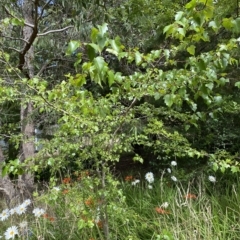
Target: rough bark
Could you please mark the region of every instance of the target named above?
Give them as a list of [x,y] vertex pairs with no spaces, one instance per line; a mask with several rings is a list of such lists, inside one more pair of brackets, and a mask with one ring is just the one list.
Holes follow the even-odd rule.
[[[22,50],[19,55],[19,68],[25,76],[29,79],[34,78],[34,66],[33,62],[34,58],[34,50],[33,43],[37,36],[37,22],[38,0],[33,1],[31,0],[24,0],[23,2],[22,9],[24,20],[28,24],[23,27],[23,37],[26,41],[24,45]],[[20,116],[21,120],[21,131],[23,135],[23,140],[21,146],[20,157],[20,161],[23,162],[27,159],[30,159],[34,154],[34,123],[31,117],[33,110],[33,105],[31,101],[25,101],[24,97],[24,93],[25,89],[22,89],[23,93]],[[27,172],[18,177],[18,188],[20,192],[20,196],[23,198],[29,198],[34,188],[34,178],[33,174]],[[31,161],[28,162],[31,164]]]

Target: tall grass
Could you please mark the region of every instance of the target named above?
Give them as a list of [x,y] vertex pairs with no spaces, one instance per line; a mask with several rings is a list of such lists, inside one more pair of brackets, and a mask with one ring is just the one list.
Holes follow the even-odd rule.
[[[233,184],[225,185],[224,189],[221,188],[221,184],[207,182],[205,178],[199,177],[198,182],[182,185],[180,181],[175,182],[165,178],[165,176],[161,175],[159,177],[155,176],[155,180],[152,185],[153,189],[149,189],[145,179],[141,179],[140,183],[132,186],[132,181],[120,180],[120,184],[114,189],[119,193],[108,200],[107,204],[110,227],[110,240],[161,240],[159,239],[180,240],[235,240],[239,239],[240,233],[240,184],[238,181]],[[9,216],[9,218],[0,222],[0,235],[2,237],[8,226],[17,225],[20,231],[19,223],[24,220],[28,222],[27,233],[19,235],[18,239],[42,239],[73,240],[77,239],[88,240],[104,240],[104,237],[101,220],[102,211],[101,204],[96,197],[91,182],[95,180],[89,177],[86,182],[82,181],[76,182],[70,185],[60,185],[60,190],[50,189],[41,195],[35,197],[34,202],[35,207],[39,206],[46,210],[45,214],[38,218],[34,217],[31,211],[19,216],[15,215]]]

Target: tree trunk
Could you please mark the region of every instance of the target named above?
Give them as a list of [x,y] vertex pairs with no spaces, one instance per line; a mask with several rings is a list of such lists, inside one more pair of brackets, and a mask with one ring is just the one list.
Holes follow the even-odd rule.
[[[28,42],[24,44],[22,51],[19,56],[19,68],[29,80],[34,77],[34,67],[33,63],[34,57],[34,50],[33,43],[37,35],[37,18],[38,4],[38,0],[33,1],[31,0],[24,0],[23,2],[22,9],[24,20],[26,24],[23,28],[23,38]],[[30,159],[34,154],[34,123],[31,117],[33,110],[33,105],[31,101],[25,101],[24,97],[24,93],[25,89],[22,89],[23,93],[23,97],[22,101],[20,114],[21,124],[21,130],[23,137],[20,153],[20,161],[23,162],[27,159]],[[23,175],[19,176],[18,181],[18,186],[22,198],[29,198],[34,188],[34,177],[32,173],[25,172]],[[32,160],[30,160],[28,165],[30,166]],[[24,169],[26,171],[29,169]]]

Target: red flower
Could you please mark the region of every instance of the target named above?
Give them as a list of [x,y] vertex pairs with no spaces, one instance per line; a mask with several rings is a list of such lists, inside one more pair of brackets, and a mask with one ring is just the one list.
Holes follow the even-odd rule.
[[158,214],[169,214],[170,212],[165,210],[165,209],[158,207],[156,207],[155,210]]

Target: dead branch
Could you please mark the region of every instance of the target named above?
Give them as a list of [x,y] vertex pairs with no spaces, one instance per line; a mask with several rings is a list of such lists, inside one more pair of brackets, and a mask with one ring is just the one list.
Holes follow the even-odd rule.
[[44,33],[37,34],[37,36],[44,36],[51,33],[61,32],[66,30],[70,28],[73,28],[75,26],[70,26],[66,27],[62,29],[51,30]]

